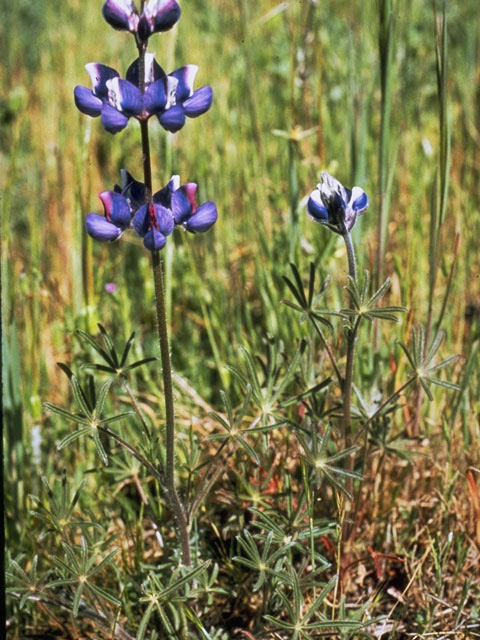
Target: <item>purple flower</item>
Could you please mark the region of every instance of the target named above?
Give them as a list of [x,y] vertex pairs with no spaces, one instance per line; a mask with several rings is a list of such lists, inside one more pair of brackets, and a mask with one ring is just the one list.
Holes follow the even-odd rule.
[[161,114],[164,110],[169,108],[175,99],[175,93],[178,80],[173,77],[167,76],[154,59],[154,54],[145,54],[145,67],[143,83],[144,93],[140,92],[139,63],[138,59],[129,67],[125,79],[120,78],[118,73],[115,69],[99,63],[90,63],[85,66],[91,78],[93,89],[81,86],[74,87],[74,97],[76,106],[83,113],[92,117],[100,116],[104,128],[112,134],[119,132],[127,126],[130,116],[140,120],[145,120],[155,114]]
[[176,0],[148,0],[144,5],[141,15],[139,13],[133,1],[134,0],[107,0],[103,6],[102,12],[105,19],[113,28],[120,30],[125,30],[137,35],[140,42],[145,42],[153,33],[166,31],[173,27],[180,17],[181,10]]
[[116,293],[117,289],[118,288],[116,284],[112,282],[109,282],[105,284],[104,288],[107,293],[112,294]]
[[86,229],[90,236],[101,241],[113,241],[118,239],[124,231],[132,227],[143,240],[145,247],[151,251],[161,250],[165,246],[167,238],[177,225],[192,233],[207,231],[215,222],[218,216],[216,206],[213,202],[206,202],[197,207],[196,201],[197,183],[187,183],[180,186],[180,180],[178,175],[173,176],[167,185],[154,194],[151,203],[147,199],[147,190],[144,184],[135,180],[128,171],[122,170],[122,186],[115,185],[113,190],[102,192],[99,196],[104,206],[104,216],[90,212],[86,219]]
[[93,238],[100,241],[115,241],[122,235],[123,231],[129,228],[131,220],[132,213],[129,201],[122,195],[114,191],[105,191],[98,195],[104,206],[104,216],[93,213],[88,214],[86,218],[86,229],[88,234]]
[[171,209],[176,225],[181,225],[188,231],[192,233],[207,231],[216,222],[218,215],[216,206],[213,202],[209,201],[197,207],[196,200],[197,183],[186,183],[174,191],[171,198]]
[[143,237],[145,247],[152,251],[162,249],[165,245],[167,235],[171,234],[175,226],[180,226],[193,233],[207,231],[215,222],[218,216],[216,206],[213,202],[206,202],[197,208],[196,199],[197,184],[193,183],[179,184],[179,176],[172,177],[168,184],[162,189],[154,194],[152,204],[145,203],[138,209],[133,218],[132,225],[139,236]]
[[171,132],[175,132],[179,130],[184,126],[186,117],[195,118],[206,112],[210,108],[213,98],[213,93],[211,87],[206,85],[194,91],[193,86],[198,69],[197,65],[187,65],[176,70],[167,76],[177,82],[168,85],[174,89],[174,93],[170,97],[170,101],[164,108],[161,114],[157,114],[161,125],[167,130]]
[[328,227],[333,231],[342,235],[350,232],[356,222],[357,217],[369,207],[369,199],[364,190],[359,187],[346,188],[337,180],[326,172],[324,170],[321,175],[321,181],[310,195],[307,205],[307,212],[314,220]]

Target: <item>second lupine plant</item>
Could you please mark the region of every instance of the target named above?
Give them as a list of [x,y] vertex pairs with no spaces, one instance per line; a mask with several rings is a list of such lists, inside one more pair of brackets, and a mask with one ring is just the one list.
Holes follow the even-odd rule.
[[144,247],[151,252],[164,390],[166,427],[164,483],[166,495],[174,516],[181,543],[183,564],[191,565],[188,516],[176,490],[175,475],[175,428],[171,365],[165,308],[163,267],[160,253],[175,228],[181,228],[191,233],[206,232],[217,221],[217,208],[211,200],[198,206],[196,200],[197,184],[189,182],[182,184],[178,175],[174,175],[163,188],[154,191],[153,186],[148,126],[153,116],[165,130],[173,133],[185,126],[186,118],[197,118],[211,107],[213,95],[211,87],[207,85],[194,90],[194,81],[199,68],[195,65],[187,65],[167,74],[147,50],[149,39],[154,33],[166,31],[173,27],[180,17],[180,8],[176,0],[147,0],[138,9],[132,0],[107,0],[103,7],[103,17],[113,28],[131,33],[137,48],[138,56],[129,67],[124,78],[112,67],[97,63],[86,64],[92,87],[77,86],[74,91],[75,104],[82,113],[92,117],[99,117],[104,128],[111,134],[120,133],[133,119],[139,122],[142,142],[143,182],[135,180],[129,171],[122,170],[122,184],[100,193],[104,214],[90,213],[86,219],[86,230],[91,237],[102,242],[115,242],[125,233],[130,231],[142,238]]

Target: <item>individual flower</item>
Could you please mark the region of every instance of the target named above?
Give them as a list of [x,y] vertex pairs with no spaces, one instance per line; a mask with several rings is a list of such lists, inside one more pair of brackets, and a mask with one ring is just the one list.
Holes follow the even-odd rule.
[[117,240],[130,225],[132,214],[130,203],[123,195],[114,191],[105,191],[98,195],[104,206],[104,216],[93,213],[88,214],[85,221],[87,233],[94,239],[105,242]]
[[161,113],[157,114],[160,124],[167,130],[171,132],[176,132],[184,126],[186,117],[194,118],[199,116],[208,111],[212,103],[213,97],[213,92],[211,87],[206,85],[196,90],[193,89],[195,77],[198,71],[198,66],[194,65],[186,65],[169,74],[168,78],[172,78],[177,83],[169,83],[169,87],[175,87],[174,93],[169,96],[170,100]]
[[102,12],[105,19],[115,29],[128,31],[136,35],[141,42],[145,42],[153,33],[166,31],[173,27],[175,23],[179,20],[181,12],[179,4],[174,0],[149,0],[145,2],[141,15],[138,11],[133,0],[107,0],[103,6]]
[[210,229],[216,221],[218,217],[217,209],[214,202],[208,201],[199,206],[196,203],[196,198],[197,184],[193,183],[186,183],[173,192],[171,198],[171,209],[174,219],[176,225],[181,226],[191,233],[204,232]]
[[175,77],[166,75],[159,65],[154,61],[154,54],[145,54],[143,87],[144,92],[140,91],[139,60],[134,61],[127,71],[126,79],[122,79],[115,69],[99,63],[89,63],[85,67],[91,78],[93,89],[81,86],[74,87],[74,97],[76,106],[83,113],[92,117],[101,116],[102,124],[107,131],[114,134],[120,131],[126,127],[131,116],[144,121],[153,115],[161,113],[175,102],[175,94],[178,81]]
[[314,220],[328,227],[334,232],[344,235],[351,231],[356,222],[357,217],[369,207],[369,199],[364,190],[356,186],[351,189],[345,187],[327,172],[323,171],[321,175],[321,181],[310,195],[307,205],[307,212]]
[[113,282],[109,282],[105,284],[104,288],[107,293],[112,294],[116,293],[118,288],[116,284]]
[[218,216],[216,206],[213,202],[206,202],[197,207],[196,200],[197,183],[187,183],[181,186],[179,176],[175,175],[164,188],[154,194],[151,203],[145,203],[137,210],[133,218],[132,225],[139,236],[143,237],[145,247],[152,251],[161,249],[165,246],[166,238],[173,230],[175,226],[180,226],[192,233],[207,231],[215,222]]

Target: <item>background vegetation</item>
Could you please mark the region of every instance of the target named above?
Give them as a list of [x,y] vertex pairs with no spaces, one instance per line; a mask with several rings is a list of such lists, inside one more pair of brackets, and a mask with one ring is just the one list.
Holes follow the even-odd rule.
[[[209,412],[224,411],[220,390],[228,392],[234,406],[241,406],[246,392],[226,364],[245,372],[243,346],[266,362],[269,343],[280,351],[279,368],[292,359],[302,337],[308,340],[308,352],[297,387],[305,390],[329,376],[328,364],[318,364],[321,350],[297,315],[280,301],[291,296],[282,278],[293,260],[305,279],[312,261],[320,279],[330,273],[329,301],[338,308],[344,305],[346,258],[341,240],[309,219],[303,204],[324,168],[347,185],[362,185],[372,202],[354,230],[359,266],[376,275],[380,219],[385,230],[385,275],[393,279],[389,303],[408,307],[399,326],[367,330],[359,339],[355,382],[360,393],[372,404],[398,387],[408,366],[395,341],[409,343],[411,326],[440,322],[447,335],[441,354],[462,356],[447,376],[461,387],[459,393],[436,389],[432,403],[409,394],[390,418],[388,440],[365,472],[361,519],[355,539],[344,602],[361,606],[371,597],[370,618],[384,613],[396,622],[381,634],[373,624],[365,632],[377,637],[478,637],[480,519],[479,482],[480,198],[480,16],[475,0],[446,2],[447,36],[442,40],[440,4],[436,18],[430,3],[407,0],[397,2],[184,0],[182,20],[171,33],[151,41],[159,62],[169,71],[187,62],[199,64],[198,85],[212,84],[215,104],[205,117],[187,123],[181,135],[171,136],[151,126],[155,184],[160,188],[174,172],[200,185],[200,201],[215,199],[220,215],[214,231],[201,237],[174,236],[165,252],[168,308],[178,416],[185,447],[218,429]],[[86,479],[78,506],[85,518],[101,522],[122,550],[123,591],[143,562],[153,566],[162,558],[152,521],[163,522],[162,537],[169,537],[168,514],[162,506],[152,518],[135,486],[141,473],[125,455],[113,452],[119,462],[104,469],[89,442],[58,452],[56,446],[71,428],[43,411],[44,400],[68,406],[70,385],[55,362],[66,362],[72,367],[92,357],[74,334],[76,328],[95,334],[100,321],[120,345],[135,330],[135,358],[158,355],[154,332],[153,286],[147,252],[132,238],[110,246],[94,245],[85,235],[83,221],[88,211],[100,211],[97,194],[117,182],[122,166],[141,179],[140,132],[134,125],[114,138],[74,109],[73,85],[89,83],[83,64],[95,60],[124,71],[136,55],[130,41],[102,22],[100,0],[3,2],[0,125],[2,209],[2,324],[7,530],[8,551],[29,571],[36,552],[41,566],[52,543],[29,495],[49,501],[41,478],[58,487],[64,472],[73,491]],[[215,637],[296,637],[266,624],[247,577],[250,569],[231,560],[242,553],[236,538],[253,517],[248,507],[273,508],[301,478],[296,448],[284,426],[269,442],[264,435],[260,466],[241,448],[233,452],[198,518],[198,534],[219,569],[213,603],[201,619]],[[11,637],[103,637],[79,620],[13,599],[9,603]],[[159,367],[153,363],[131,378],[149,420],[162,411]],[[145,604],[127,603],[119,619],[134,633]],[[315,541],[318,552],[329,558],[330,533]],[[188,455],[179,454],[183,487],[189,482]],[[114,282],[117,292],[108,293],[104,285]],[[234,600],[225,594],[237,584]],[[332,342],[342,341],[340,327]]]

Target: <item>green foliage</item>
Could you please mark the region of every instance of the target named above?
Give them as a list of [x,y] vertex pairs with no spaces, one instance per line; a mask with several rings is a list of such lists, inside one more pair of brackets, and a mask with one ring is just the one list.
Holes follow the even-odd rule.
[[434,365],[434,360],[445,338],[445,334],[442,330],[435,336],[430,345],[427,347],[424,328],[421,324],[416,331],[413,327],[412,330],[412,345],[411,352],[401,341],[399,344],[407,357],[415,379],[422,387],[430,401],[433,401],[433,396],[429,385],[433,384],[457,391],[461,388],[448,381],[443,380],[438,377],[431,375],[452,364],[458,360],[458,355],[452,356]]
[[[122,35],[101,23],[101,0],[21,1],[7,5],[0,33],[7,45],[0,74],[0,179],[2,191],[2,372],[5,433],[9,632],[15,640],[31,635],[72,637],[229,640],[235,636],[262,638],[360,638],[478,634],[480,587],[474,570],[478,519],[474,487],[467,493],[465,473],[477,473],[480,404],[478,274],[479,217],[477,102],[479,17],[476,3],[416,3],[276,2],[191,2],[182,4],[182,24],[158,44],[157,59],[169,71],[188,62],[200,65],[199,83],[212,82],[216,98],[210,116],[187,124],[184,136],[165,136],[151,123],[155,187],[181,169],[182,180],[198,180],[201,200],[214,199],[221,214],[213,237],[177,236],[165,255],[167,307],[176,405],[176,485],[188,519],[193,566],[182,567],[165,476],[166,462],[162,372],[156,354],[153,286],[147,257],[134,240],[95,247],[82,231],[84,214],[97,209],[96,193],[112,186],[122,166],[140,178],[139,132],[132,128],[113,139],[74,110],[71,87],[87,83],[82,63],[96,59],[125,71],[135,54]],[[369,192],[371,206],[353,231],[359,263],[369,268],[359,283],[347,277],[342,241],[304,215],[304,201],[324,168]],[[355,328],[355,351],[351,391],[351,444],[344,433],[347,342]],[[405,561],[407,581],[391,562],[389,554]],[[369,547],[385,554],[373,567]],[[55,361],[69,361],[59,377]],[[422,405],[418,386],[431,402]],[[104,289],[115,280],[116,294]],[[75,429],[65,435],[65,421]]]

